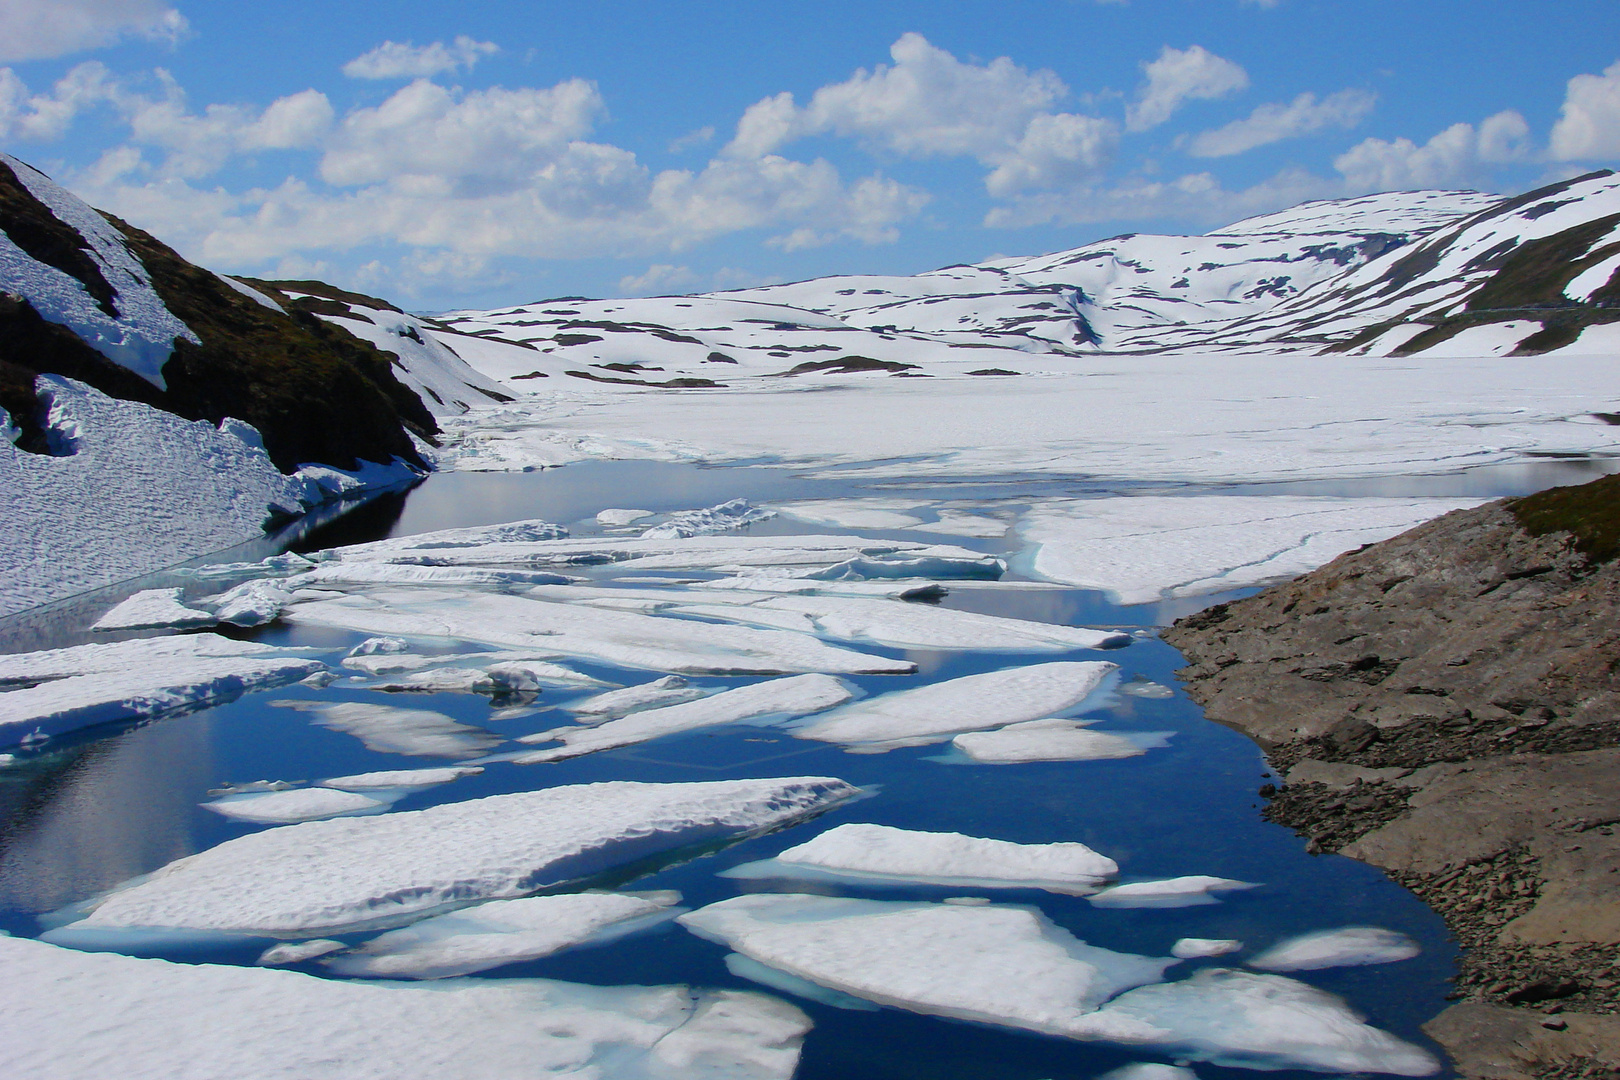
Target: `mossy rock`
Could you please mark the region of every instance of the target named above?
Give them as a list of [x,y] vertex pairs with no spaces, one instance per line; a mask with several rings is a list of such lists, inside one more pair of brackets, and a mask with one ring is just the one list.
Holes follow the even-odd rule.
[[1620,475],[1611,475],[1580,485],[1554,488],[1508,502],[1507,507],[1527,532],[1536,537],[1561,532],[1571,533],[1573,546],[1584,555],[1593,566],[1608,563],[1620,554]]

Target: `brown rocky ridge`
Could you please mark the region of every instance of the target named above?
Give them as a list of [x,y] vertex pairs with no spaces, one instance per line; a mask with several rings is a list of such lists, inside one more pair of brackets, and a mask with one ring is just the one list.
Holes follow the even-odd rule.
[[1392,539],[1351,552],[1298,579],[1182,619],[1163,634],[1190,662],[1181,677],[1209,717],[1256,737],[1285,782],[1260,789],[1270,800],[1264,815],[1305,835],[1311,852],[1335,852],[1382,867],[1437,911],[1463,947],[1453,1004],[1425,1028],[1452,1054],[1461,1075],[1498,1080],[1620,1075],[1620,771],[1620,475],[1449,514]]

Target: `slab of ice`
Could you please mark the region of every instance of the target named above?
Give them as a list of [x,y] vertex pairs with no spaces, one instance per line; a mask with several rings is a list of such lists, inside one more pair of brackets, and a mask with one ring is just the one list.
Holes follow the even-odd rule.
[[1014,724],[993,731],[963,733],[952,740],[953,745],[975,761],[983,763],[1014,763],[1048,761],[1111,760],[1143,755],[1148,748],[1166,746],[1166,733],[1133,733],[1120,735],[1089,730],[1088,722],[1057,718],[1047,718]]
[[261,954],[256,963],[262,966],[279,966],[300,963],[348,948],[344,943],[330,939],[313,939],[308,941],[282,943],[268,948]]
[[1096,1078],[1096,1080],[1197,1080],[1197,1074],[1193,1069],[1157,1063],[1134,1063],[1110,1071]]
[[360,792],[381,789],[432,787],[468,776],[480,774],[485,770],[480,766],[449,766],[451,767],[379,771],[325,779],[318,783],[321,787]]
[[166,927],[298,937],[407,923],[479,900],[504,899],[579,880],[667,851],[765,832],[809,816],[856,795],[859,789],[830,777],[803,777],[680,784],[608,782],[494,796],[374,817],[339,818],[275,828],[244,836],[175,862],[100,901],[85,919],[52,934],[136,927]]
[[671,515],[669,520],[641,533],[643,539],[684,539],[702,535],[732,531],[757,521],[766,520],[776,516],[776,510],[752,507],[746,499],[734,499],[709,508],[681,512]]
[[1033,571],[1051,580],[1107,591],[1117,603],[1134,604],[1243,587],[1301,574],[1361,545],[1388,538],[1440,514],[1477,504],[1481,500],[1449,498],[1336,498],[1292,496],[1153,496],[1046,502],[1031,509],[1018,525],[1023,539],[1036,546]]
[[295,623],[332,626],[370,633],[390,633],[476,642],[499,648],[531,648],[551,653],[605,661],[618,666],[686,674],[905,673],[916,669],[914,664],[833,647],[803,634],[715,625],[485,593],[452,590],[379,588],[364,595],[295,603],[284,617]]
[[379,654],[397,654],[409,652],[410,644],[403,638],[387,636],[372,636],[353,647],[347,655],[351,658]]
[[1040,888],[1052,892],[1084,895],[1118,872],[1117,863],[1080,843],[1023,844],[959,834],[913,831],[875,824],[845,823],[771,859],[725,870],[721,876],[740,878],[791,878],[809,871],[821,876],[953,886]]
[[526,737],[518,741],[560,741],[565,745],[535,752],[513,759],[521,764],[554,761],[639,743],[678,732],[719,725],[741,723],[766,724],[819,712],[851,700],[857,693],[841,679],[821,674],[806,674],[738,687],[702,699],[636,712],[594,727],[564,728]]
[[998,580],[1006,571],[1005,563],[991,556],[974,556],[908,553],[887,555],[861,555],[804,575],[807,579],[826,581],[851,580],[875,580],[905,578],[984,580]]
[[419,987],[348,982],[261,968],[180,964],[101,953],[79,953],[26,939],[2,938],[0,959],[7,975],[0,989],[9,1035],[0,1048],[0,1071],[8,1076],[70,1080],[173,1080],[179,1062],[191,1077],[279,1077],[320,1080],[386,1077],[390,1080],[486,1080],[490,1078],[614,1076],[644,1080],[791,1080],[809,1022],[800,1011],[781,1000],[751,992],[691,990],[685,987],[598,987],[535,979],[472,981]]
[[799,737],[880,750],[943,741],[961,732],[988,729],[1058,714],[1078,706],[1101,687],[1118,666],[1105,662],[1063,662],[1037,664],[963,677],[888,694],[845,706],[799,726],[794,733]]
[[1291,979],[1222,969],[1204,969],[1181,981],[1131,990],[1110,1003],[1095,1016],[1100,1020],[1142,1024],[1159,1032],[1143,1042],[1156,1043],[1184,1058],[1237,1068],[1300,1069],[1343,1074],[1374,1072],[1406,1076],[1427,1076],[1439,1071],[1441,1065],[1425,1051],[1366,1024],[1336,996]]
[[837,1009],[847,1009],[857,1012],[877,1012],[878,1007],[869,1001],[820,986],[810,981],[752,960],[740,953],[726,953],[726,970],[738,977],[805,1000],[819,1002]]
[[1005,536],[1012,523],[985,516],[948,509],[940,509],[936,521],[909,526],[913,531],[938,534],[990,539]]
[[308,713],[315,724],[351,735],[361,740],[366,747],[376,752],[426,757],[465,758],[477,756],[500,744],[503,738],[482,728],[466,724],[438,711],[373,704],[366,702],[336,702],[287,699],[276,701],[271,704]]
[[1383,964],[1408,959],[1422,952],[1416,941],[1403,934],[1378,927],[1346,927],[1340,929],[1310,933],[1281,942],[1248,962],[1250,966],[1264,970],[1286,972],[1324,969],[1333,967]]
[[[397,692],[456,692],[502,694],[538,691],[544,685],[591,687],[606,685],[602,681],[557,665],[534,661],[514,661],[508,660],[480,667],[446,666],[414,671],[374,684],[372,689]],[[398,670],[396,663],[386,663],[375,665],[350,664],[361,669],[373,667]],[[495,654],[472,654],[471,659],[489,659]]]
[[325,961],[326,966],[339,975],[423,980],[448,978],[547,956],[573,947],[615,939],[675,917],[682,911],[638,897],[611,893],[586,892],[492,901],[414,923],[408,927],[383,933],[355,951]]
[[1087,898],[1094,906],[1130,908],[1173,908],[1208,905],[1220,902],[1210,893],[1255,888],[1257,884],[1203,875],[1194,875],[1168,879],[1131,883],[1110,888]]
[[1087,1015],[1120,991],[1158,981],[1174,960],[1127,955],[1084,944],[1033,909],[1004,905],[971,907],[788,894],[753,894],[726,900],[681,916],[679,921],[699,936],[722,943],[748,958],[813,983],[890,1007],[1059,1035],[1091,1030]]
[[1228,954],[1239,950],[1244,946],[1241,941],[1229,939],[1182,938],[1175,942],[1171,950],[1172,956],[1185,959],[1213,957]]
[[265,580],[254,580],[240,584],[217,597],[205,601],[213,608],[217,621],[243,627],[252,627],[267,624],[279,617],[281,611],[291,600],[291,594],[287,587],[278,582]]
[[595,517],[596,521],[600,524],[611,527],[622,527],[647,517],[654,516],[654,512],[640,509],[610,508],[598,512]]
[[435,586],[492,586],[556,585],[568,583],[571,579],[566,576],[546,571],[373,562],[345,561],[325,564],[286,580],[289,588],[318,588],[343,590],[347,587],[385,584]]
[[210,625],[218,621],[210,612],[187,606],[180,601],[181,588],[163,588],[136,592],[109,610],[91,626],[92,630],[112,631],[163,628],[183,628]]
[[690,685],[682,676],[670,675],[647,683],[607,692],[564,707],[581,717],[609,719],[648,709],[652,709],[694,701],[706,696],[713,691]]
[[921,518],[906,512],[930,505],[927,501],[864,498],[856,499],[810,501],[776,504],[774,508],[787,516],[814,524],[843,528],[880,530],[902,528],[921,524]]
[[186,637],[132,640],[111,645],[88,645],[0,659],[0,685],[23,683],[25,688],[0,692],[0,743],[31,733],[50,735],[99,724],[131,722],[233,700],[245,693],[293,683],[325,669],[323,663],[252,643],[236,642],[206,634]]
[[376,813],[387,809],[387,802],[351,792],[318,787],[275,792],[235,795],[201,804],[205,808],[229,818],[259,824],[287,824],[350,815]]

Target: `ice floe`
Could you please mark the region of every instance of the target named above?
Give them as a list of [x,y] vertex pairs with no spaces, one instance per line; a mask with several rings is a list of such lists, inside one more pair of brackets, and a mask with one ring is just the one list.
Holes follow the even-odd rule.
[[1197,1080],[1197,1073],[1190,1068],[1154,1063],[1133,1063],[1100,1075],[1095,1080]]
[[321,662],[257,643],[233,641],[213,633],[76,646],[55,650],[0,656],[0,686],[11,685],[22,688],[0,691],[0,741],[20,736],[27,730],[50,735],[99,724],[135,721],[232,700],[244,693],[293,683],[325,668]]
[[693,990],[683,986],[599,987],[536,979],[469,981],[422,987],[345,982],[274,969],[180,964],[101,953],[77,953],[26,939],[0,938],[0,961],[7,974],[0,991],[9,1033],[0,1050],[0,1070],[11,1077],[102,1080],[112,1072],[129,1080],[169,1080],[180,1062],[195,1077],[298,1077],[302,1080],[350,1080],[359,1074],[403,1080],[484,1080],[491,1077],[614,1076],[650,1080],[791,1080],[809,1022],[799,1010],[779,999],[752,992]]
[[287,587],[277,582],[259,580],[244,582],[222,594],[207,601],[214,611],[216,619],[220,622],[243,627],[260,626],[274,621],[292,597]]
[[319,786],[347,791],[365,792],[369,790],[403,788],[421,788],[435,786],[484,772],[482,766],[451,766],[449,767],[379,771],[325,779],[319,782]]
[[288,824],[350,815],[376,813],[388,809],[388,802],[352,792],[316,787],[275,792],[232,795],[201,805],[205,808],[232,819],[259,824]]
[[814,524],[842,528],[882,530],[914,526],[922,524],[922,518],[906,512],[931,505],[926,501],[871,498],[808,501],[774,504],[774,508],[789,517]]
[[180,599],[181,588],[163,588],[136,592],[109,610],[92,625],[92,630],[115,631],[163,628],[184,628],[210,625],[218,621],[212,613],[185,605]]
[[1263,970],[1286,972],[1324,969],[1333,967],[1372,965],[1401,961],[1418,955],[1422,951],[1415,941],[1403,934],[1383,928],[1362,926],[1309,933],[1279,943],[1248,962],[1250,966]]
[[514,758],[520,764],[554,761],[643,742],[662,736],[706,727],[739,723],[765,724],[820,712],[853,699],[857,692],[841,679],[821,674],[807,674],[746,685],[697,700],[632,713],[597,726],[556,729],[518,740],[524,742],[559,741],[564,744]]
[[[1032,909],[1005,905],[970,907],[910,902],[889,902],[794,894],[753,894],[722,901],[679,917],[682,925],[757,962],[838,991],[896,1008],[1059,1035],[1095,1030],[1088,1018],[1100,1005],[1123,990],[1157,981],[1175,960],[1123,954],[1085,944]],[[1144,1024],[1133,1029],[1144,1036],[1149,1030]]]
[[1094,906],[1126,908],[1173,908],[1208,905],[1220,902],[1211,893],[1256,888],[1257,884],[1204,875],[1193,875],[1167,879],[1139,882],[1115,886],[1087,898]]
[[51,932],[53,940],[73,941],[114,930],[159,927],[301,938],[369,927],[396,926],[481,900],[506,899],[586,878],[641,859],[693,845],[743,837],[791,823],[856,795],[858,789],[832,778],[802,777],[681,784],[607,782],[495,796],[372,817],[350,817],[278,827],[240,837],[170,864],[151,875],[100,899],[84,919]]
[[904,673],[914,670],[912,663],[836,648],[803,634],[735,626],[723,626],[509,596],[455,590],[379,588],[363,595],[294,603],[284,617],[295,623],[338,627],[362,632],[438,638],[480,643],[497,648],[532,648],[559,655],[599,660],[620,666],[685,674]]
[[1079,895],[1088,894],[1119,871],[1116,862],[1077,842],[1024,844],[952,833],[921,832],[868,823],[844,823],[769,860],[747,864],[722,872],[722,876],[740,878],[844,877],[858,880],[918,883],[945,886],[1032,888]]
[[625,894],[588,892],[492,901],[417,922],[406,928],[383,933],[352,952],[326,960],[325,965],[338,975],[408,979],[442,979],[539,958],[580,945],[611,940],[675,917],[683,910]]
[[564,706],[577,716],[592,719],[609,719],[648,709],[652,709],[694,701],[710,694],[712,690],[692,685],[679,675],[669,675],[650,682],[611,691]]
[[1244,946],[1241,941],[1229,939],[1181,938],[1171,948],[1171,955],[1182,959],[1203,958],[1225,955],[1239,950]]
[[952,744],[975,762],[993,764],[1056,761],[1108,760],[1140,756],[1149,749],[1167,746],[1167,733],[1141,733],[1115,734],[1090,730],[1088,722],[1058,718],[1047,718],[1013,724],[992,731],[964,733],[953,738]]
[[563,575],[545,571],[435,565],[422,565],[379,562],[344,561],[326,564],[285,580],[286,586],[293,589],[312,588],[345,590],[350,587],[374,585],[469,586],[511,587],[568,583],[571,579]]
[[623,527],[648,517],[654,516],[654,512],[645,510],[621,508],[609,508],[598,512],[595,516],[595,520],[600,524],[611,527]]
[[796,727],[794,734],[801,738],[840,743],[873,751],[945,741],[956,734],[1049,717],[1075,708],[1099,689],[1118,666],[1101,661],[1062,661],[1030,665],[958,678],[886,694],[842,707]]
[[500,744],[503,738],[482,728],[466,724],[437,711],[360,702],[343,702],[285,699],[270,704],[307,713],[315,724],[359,738],[367,748],[376,752],[451,759],[474,757]]
[[330,939],[319,938],[306,941],[281,943],[266,949],[255,962],[262,966],[280,966],[300,963],[348,948],[344,943]]
[[641,534],[642,539],[684,539],[697,536],[738,530],[756,521],[767,520],[777,515],[775,510],[751,506],[746,499],[735,499],[704,509],[678,512],[669,516],[669,520],[648,529]]

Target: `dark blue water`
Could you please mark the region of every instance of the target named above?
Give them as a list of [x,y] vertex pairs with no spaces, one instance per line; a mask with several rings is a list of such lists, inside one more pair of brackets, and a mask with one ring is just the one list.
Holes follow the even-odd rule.
[[[1172,978],[1207,962],[1227,966],[1297,933],[1349,925],[1378,925],[1409,934],[1424,947],[1421,956],[1395,964],[1300,973],[1299,978],[1345,997],[1379,1027],[1431,1048],[1418,1027],[1442,1009],[1456,951],[1438,918],[1376,869],[1336,856],[1307,856],[1301,838],[1259,820],[1256,790],[1270,775],[1264,758],[1248,738],[1210,722],[1179,690],[1168,700],[1114,695],[1088,714],[1103,732],[1171,731],[1170,745],[1129,760],[992,766],[943,764],[939,745],[860,756],[769,728],[717,728],[548,765],[489,764],[483,774],[405,796],[394,812],[497,794],[611,779],[674,781],[801,775],[834,775],[878,793],[794,828],[599,883],[679,890],[692,908],[752,889],[782,888],[886,899],[937,899],[967,893],[1035,906],[1079,938],[1113,950],[1163,956],[1180,937],[1235,938],[1248,943],[1244,954],[1172,968]],[[0,929],[28,937],[42,932],[40,918],[183,856],[258,829],[199,808],[213,788],[257,780],[304,781],[375,770],[423,767],[440,761],[374,752],[352,736],[317,726],[306,713],[270,704],[283,699],[362,700],[437,710],[506,740],[570,722],[557,706],[591,691],[545,690],[532,713],[503,718],[488,698],[471,694],[389,695],[340,683],[324,690],[294,686],[130,730],[91,732],[50,744],[0,770]],[[1208,906],[1175,909],[1097,909],[1080,899],[1041,891],[748,882],[717,877],[717,870],[767,857],[849,820],[1034,843],[1077,840],[1119,861],[1124,880],[1206,874],[1263,884]],[[311,538],[324,544],[541,515],[590,531],[589,519],[603,506],[686,509],[742,494],[757,500],[848,495],[851,490],[764,470],[627,465],[576,467],[541,474],[439,476],[372,518],[335,523]],[[856,1013],[798,1000],[814,1020],[799,1075],[807,1080],[1063,1080],[1085,1078],[1154,1055],[887,1010]],[[539,976],[606,985],[679,983],[758,989],[724,968],[725,949],[668,925],[656,931],[482,974],[485,979]],[[1202,602],[1121,607],[1085,590],[959,589],[943,601],[950,606],[1055,623],[1149,629]],[[1106,654],[907,653],[919,674],[854,678],[870,694],[1021,664],[1058,659],[1107,659],[1122,666],[1122,676],[1174,686],[1179,655],[1151,635]],[[277,627],[252,634],[260,640],[319,647],[333,666],[363,635]],[[152,954],[192,962],[252,963],[265,942],[154,948]],[[93,604],[60,606],[33,639],[76,640],[93,614],[113,602],[105,597]],[[658,675],[575,663],[580,670],[621,684]],[[1200,1076],[1300,1077],[1317,1074],[1250,1072],[1198,1065]],[[984,482],[951,498],[1021,497]],[[756,531],[829,532],[777,518]],[[940,538],[985,550],[1005,550],[1009,541]],[[726,688],[752,680],[713,678],[693,681]],[[326,978],[326,969],[312,962],[299,969]]]

